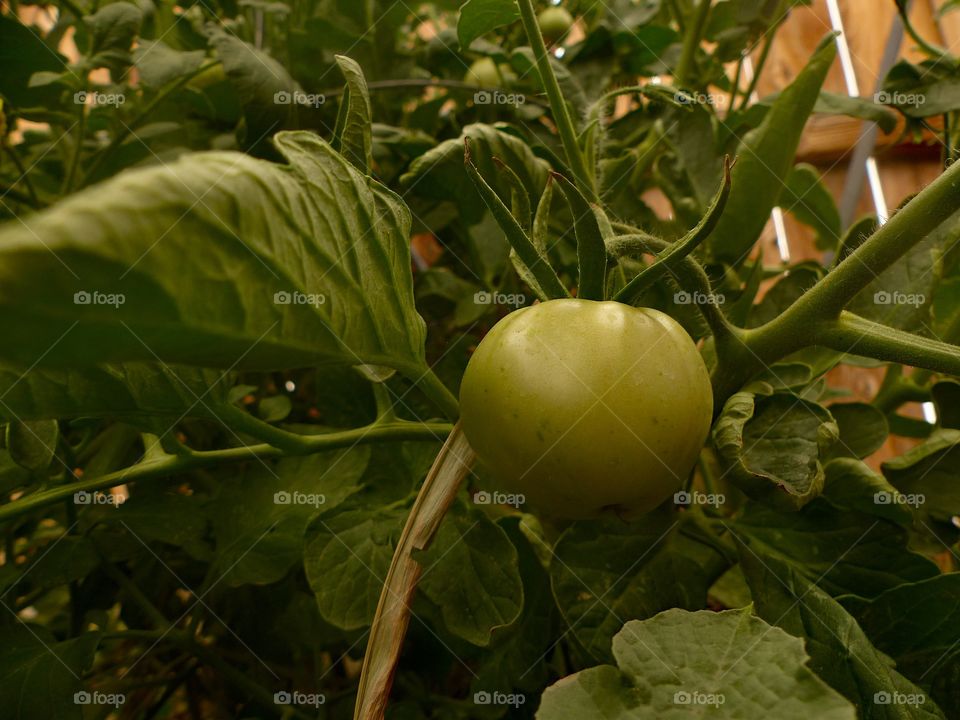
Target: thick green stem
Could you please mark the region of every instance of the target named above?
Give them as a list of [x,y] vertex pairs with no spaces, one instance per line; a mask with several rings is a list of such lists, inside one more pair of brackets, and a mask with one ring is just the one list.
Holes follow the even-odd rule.
[[701,0],[695,11],[692,24],[686,27],[681,54],[675,73],[678,83],[682,87],[687,87],[693,80],[693,71],[695,66],[696,54],[702,40],[711,6],[711,0]]
[[816,333],[818,344],[843,352],[935,371],[960,376],[960,348],[933,339],[922,337],[876,323],[848,312],[843,312],[838,320],[822,326]]
[[[122,470],[62,485],[28,495],[8,504],[0,506],[0,523],[70,497],[78,491],[94,492],[125,483],[159,478],[206,467],[258,458],[263,459],[292,455],[266,443],[257,445],[208,451],[197,451],[179,455],[164,455],[160,459],[141,463]],[[412,440],[433,441],[445,438],[453,428],[448,423],[417,423],[406,421],[376,423],[360,428],[316,435],[304,435],[301,448],[297,454],[309,454],[371,442]]]
[[558,130],[568,164],[581,191],[593,202],[598,202],[593,169],[587,167],[584,156],[577,139],[577,133],[566,102],[550,62],[550,57],[539,28],[532,0],[518,0],[522,24],[536,60],[538,72],[551,106],[553,118]]
[[428,396],[441,410],[449,420],[454,421],[459,418],[459,405],[457,397],[448,389],[431,368],[427,368],[425,372],[420,370],[420,374],[408,374],[408,378]]

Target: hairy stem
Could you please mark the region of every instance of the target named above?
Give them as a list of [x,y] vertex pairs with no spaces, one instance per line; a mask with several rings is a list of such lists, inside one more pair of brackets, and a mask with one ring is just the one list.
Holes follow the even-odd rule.
[[258,458],[264,459],[296,454],[308,454],[373,442],[410,440],[433,441],[442,439],[450,433],[452,426],[446,423],[417,423],[406,421],[375,423],[361,428],[314,435],[304,435],[302,447],[298,453],[285,452],[269,444],[263,444],[208,451],[192,451],[179,455],[167,455],[114,472],[57,486],[28,495],[0,507],[0,523],[45,506],[59,502],[80,491],[93,492],[130,482],[166,477],[201,468]]
[[568,163],[580,189],[593,202],[598,202],[593,169],[587,167],[584,155],[578,143],[576,130],[566,101],[563,95],[550,62],[550,57],[539,29],[532,0],[518,0],[522,24],[536,60],[537,69],[551,106],[553,118],[558,130]]

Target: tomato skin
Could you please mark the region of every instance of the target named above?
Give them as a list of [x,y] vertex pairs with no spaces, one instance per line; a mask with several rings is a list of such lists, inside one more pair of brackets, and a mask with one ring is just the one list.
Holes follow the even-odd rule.
[[563,37],[569,30],[573,23],[573,17],[564,7],[554,6],[545,9],[538,14],[538,25],[545,40],[549,43],[555,42]]
[[522,493],[536,509],[561,518],[578,519],[613,513],[628,518],[650,511],[681,488],[697,458],[711,426],[713,399],[708,372],[691,338],[676,321],[658,310],[630,307],[621,303],[562,298],[515,311],[496,324],[478,346],[464,374],[460,392],[462,426],[468,441],[504,491]]
[[484,57],[473,62],[463,78],[465,82],[486,88],[495,88],[510,84],[516,77],[511,67],[504,63],[498,66],[490,57]]

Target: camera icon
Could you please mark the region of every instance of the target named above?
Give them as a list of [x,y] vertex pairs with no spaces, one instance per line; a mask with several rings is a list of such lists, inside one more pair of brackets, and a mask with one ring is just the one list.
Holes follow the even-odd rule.
[[289,505],[292,501],[292,497],[290,493],[286,491],[279,491],[274,494],[273,498],[274,504],[281,505]]
[[691,95],[682,90],[678,91],[674,94],[674,100],[678,103],[684,105],[689,105],[695,103],[695,98]]
[[673,699],[674,704],[688,705],[692,702],[692,697],[690,693],[682,690],[675,693]]
[[87,705],[91,704],[92,700],[92,696],[89,692],[85,691],[79,691],[73,694],[73,700],[74,704],[81,705]]
[[490,305],[493,301],[493,296],[490,292],[484,291],[480,291],[474,294],[474,303],[480,305]]
[[692,498],[691,494],[687,491],[680,491],[674,494],[674,503],[677,505],[690,505],[692,502]]
[[692,297],[690,293],[685,291],[681,291],[674,294],[674,303],[680,305],[689,305],[692,301]]
[[480,705],[489,705],[492,701],[492,697],[490,693],[486,691],[479,691],[474,693],[473,699],[475,704]]
[[80,505],[88,505],[92,503],[93,498],[93,494],[87,491],[79,491],[74,493],[73,498],[75,504]]
[[81,305],[87,305],[91,304],[92,300],[92,295],[87,291],[79,291],[74,293],[73,300],[74,304]]
[[292,294],[286,291],[279,291],[274,293],[273,300],[275,304],[283,305],[287,305],[291,304],[292,300]]
[[893,297],[890,292],[884,291],[877,291],[874,295],[874,303],[880,305],[888,305],[892,303]]
[[290,92],[284,91],[279,91],[274,94],[274,103],[276,104],[287,105],[291,104],[293,98]]
[[888,505],[892,503],[893,498],[891,493],[885,491],[881,491],[874,494],[874,503],[878,505]]
[[486,491],[479,491],[473,494],[473,499],[474,503],[480,505],[487,505],[491,503],[492,499],[490,493]]
[[285,691],[281,691],[274,694],[274,703],[280,705],[291,705],[293,701],[293,698],[290,692]]
[[487,91],[477,91],[474,95],[474,103],[480,105],[490,105],[493,101],[493,96],[491,92]]
[[87,91],[79,91],[74,94],[74,100],[75,104],[85,104],[89,96]]
[[880,691],[875,693],[873,699],[875,704],[882,705],[890,705],[893,699],[892,695],[886,691]]
[[875,94],[874,99],[876,103],[881,104],[893,104],[894,101],[892,96],[888,92],[884,91],[880,91]]

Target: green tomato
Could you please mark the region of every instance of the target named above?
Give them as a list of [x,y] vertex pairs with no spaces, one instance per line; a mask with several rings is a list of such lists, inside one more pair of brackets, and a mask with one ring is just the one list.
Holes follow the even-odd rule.
[[554,6],[541,11],[538,16],[538,24],[542,35],[547,42],[554,42],[560,39],[568,32],[572,25],[574,20],[572,16],[564,7]]
[[489,56],[475,60],[465,74],[464,82],[486,88],[494,88],[508,85],[516,79],[516,75],[508,64],[497,65]]
[[460,389],[462,430],[484,466],[489,469],[503,491],[522,493],[528,502],[550,515],[572,519],[601,516],[609,512],[627,518],[648,512],[681,488],[695,463],[711,426],[713,400],[708,372],[692,339],[676,321],[658,310],[629,307],[621,303],[562,298],[512,312],[495,325],[478,346],[467,367]]

